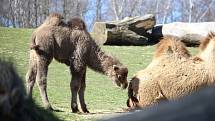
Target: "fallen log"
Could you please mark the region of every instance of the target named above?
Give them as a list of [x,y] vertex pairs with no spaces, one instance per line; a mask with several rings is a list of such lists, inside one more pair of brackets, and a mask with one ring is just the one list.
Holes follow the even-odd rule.
[[127,17],[124,19],[119,21],[105,22],[96,22],[94,25],[93,30],[91,34],[97,44],[120,45],[144,45],[148,44],[149,41],[148,40],[149,35],[146,31],[150,29],[152,29],[155,24],[155,19],[154,15],[150,14],[143,16],[132,17],[132,18]]

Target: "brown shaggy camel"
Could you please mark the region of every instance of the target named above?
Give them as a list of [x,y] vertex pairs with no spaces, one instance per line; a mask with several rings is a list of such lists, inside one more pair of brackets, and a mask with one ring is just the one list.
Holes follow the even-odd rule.
[[155,53],[154,58],[147,68],[143,70],[136,73],[129,84],[128,91],[128,97],[127,103],[128,107],[140,107],[140,108],[159,103],[162,100],[171,100],[176,99],[194,92],[204,87],[214,85],[215,83],[215,73],[214,75],[215,70],[214,66],[215,66],[215,33],[210,33],[205,40],[203,40],[200,46],[201,52],[195,57],[190,57],[190,55],[183,43],[181,43],[179,39],[167,37],[161,40],[158,45]]
[[72,78],[70,83],[71,93],[72,93],[71,106],[73,113],[79,112],[77,102],[77,95],[79,95],[79,99],[81,107],[83,112],[87,113],[89,112],[86,106],[84,97],[84,93],[86,85],[85,82],[86,72],[86,68],[88,67],[102,74],[109,76],[118,86],[122,86],[123,89],[127,88],[128,83],[127,80],[128,69],[117,59],[110,55],[105,54],[100,48],[94,41],[87,30],[85,24],[81,19],[76,18],[69,21],[66,26],[59,26],[41,25],[44,27],[36,29],[32,36],[33,36],[31,42],[32,46],[32,50],[30,50],[30,59],[29,68],[26,76],[28,93],[31,97],[35,79],[39,86],[40,92],[44,106],[48,109],[52,109],[52,108],[49,102],[46,89],[47,85],[47,77],[48,67],[51,62],[53,58],[60,62],[65,64],[70,67]]

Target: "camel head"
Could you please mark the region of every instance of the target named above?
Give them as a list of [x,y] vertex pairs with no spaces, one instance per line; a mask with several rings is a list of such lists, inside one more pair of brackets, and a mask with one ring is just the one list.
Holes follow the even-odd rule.
[[200,50],[200,54],[199,54],[201,59],[205,61],[209,61],[214,60],[215,56],[215,32],[213,33],[214,32],[210,32],[204,40],[202,40],[200,46],[199,45]]
[[200,51],[199,56],[200,54],[200,59],[204,61],[205,68],[206,68],[209,74],[211,79],[209,80],[215,80],[214,72],[215,72],[214,68],[215,66],[215,31],[213,34],[211,31],[203,41],[201,41],[200,47]]
[[215,51],[215,32],[210,32],[205,39],[201,41],[201,43],[199,47],[200,47],[201,52],[208,51],[210,50]]
[[128,69],[126,67],[119,65],[113,65],[113,70],[112,79],[116,84],[118,86],[123,88],[121,89],[126,89],[128,85],[127,78],[128,73]]

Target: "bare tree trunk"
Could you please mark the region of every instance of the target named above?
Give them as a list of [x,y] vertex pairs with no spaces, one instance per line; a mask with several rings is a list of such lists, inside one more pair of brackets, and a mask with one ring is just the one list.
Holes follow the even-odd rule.
[[133,3],[131,7],[130,5],[131,9],[130,7],[130,13],[128,15],[130,18],[132,16],[135,10],[135,9],[137,6],[139,2],[139,0],[132,0]]
[[[21,5],[21,0],[17,0],[17,1],[16,5],[17,3],[16,7],[17,5],[16,10],[17,10],[16,17],[17,22],[18,26],[19,27],[23,27],[22,17],[24,17],[24,16],[20,14],[24,12],[22,11],[24,6]],[[21,8],[21,6],[22,6],[22,7]]]
[[83,15],[80,15],[80,11],[81,7],[80,9],[80,4],[81,3],[77,2],[76,11],[76,16],[78,16],[79,17]]
[[49,9],[50,5],[50,1],[48,0],[47,1],[47,12],[48,16],[50,13]]
[[125,0],[122,0],[120,1],[121,5],[118,3],[117,4],[117,0],[112,0],[112,5],[115,16],[115,20],[119,20],[120,18],[121,13],[122,15],[123,10],[125,7],[124,8],[125,2]]
[[9,27],[10,25],[10,19],[8,18],[10,18],[8,14],[6,14],[6,19],[7,17],[6,21],[6,25],[4,26]]
[[189,18],[188,22],[190,23],[192,20],[192,13],[193,5],[193,1],[191,0],[189,0]]
[[11,19],[12,25],[14,28],[16,27],[15,22],[15,16],[13,8],[13,0],[9,0],[9,4],[10,10],[9,9],[10,13],[9,18]]
[[116,21],[117,20],[119,20],[118,12],[116,2],[116,0],[112,0],[113,11],[114,11]]
[[67,20],[67,15],[66,17],[67,13],[67,9],[66,4],[67,6],[67,0],[63,0],[63,15],[65,20]]
[[156,11],[155,9],[156,20],[158,18],[159,10],[159,8],[160,0],[156,0]]
[[44,5],[45,9],[45,16],[48,16],[49,14],[49,7],[50,3],[49,0],[45,0],[45,7]]
[[31,14],[30,9],[31,11],[30,6],[30,0],[26,1],[28,2],[27,7],[27,12],[28,10],[27,15],[27,27],[30,27],[30,22]]
[[168,0],[167,7],[165,9],[163,19],[162,24],[166,23],[167,18],[167,14],[168,14],[171,2],[171,0]]
[[96,3],[96,21],[100,21],[101,19],[101,13],[102,1],[101,0],[97,0]]
[[37,27],[37,22],[38,24],[37,20],[38,22],[38,17],[37,8],[38,10],[37,0],[34,0],[34,4],[35,14],[35,27]]

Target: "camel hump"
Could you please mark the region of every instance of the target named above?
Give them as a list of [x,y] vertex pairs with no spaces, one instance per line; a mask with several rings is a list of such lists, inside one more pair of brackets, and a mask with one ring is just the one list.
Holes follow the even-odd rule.
[[157,45],[156,50],[154,56],[156,58],[157,58],[163,55],[164,54],[177,54],[183,57],[190,57],[190,53],[189,52],[186,48],[185,44],[182,42],[181,41],[178,37],[170,36],[167,36],[163,37]]
[[68,26],[72,29],[85,30],[86,30],[86,26],[84,21],[82,19],[75,17],[77,18],[70,19],[67,23]]
[[43,25],[48,26],[46,25],[53,26],[64,26],[65,24],[63,20],[64,18],[61,14],[57,13],[51,13],[45,20],[42,25],[45,26]]

